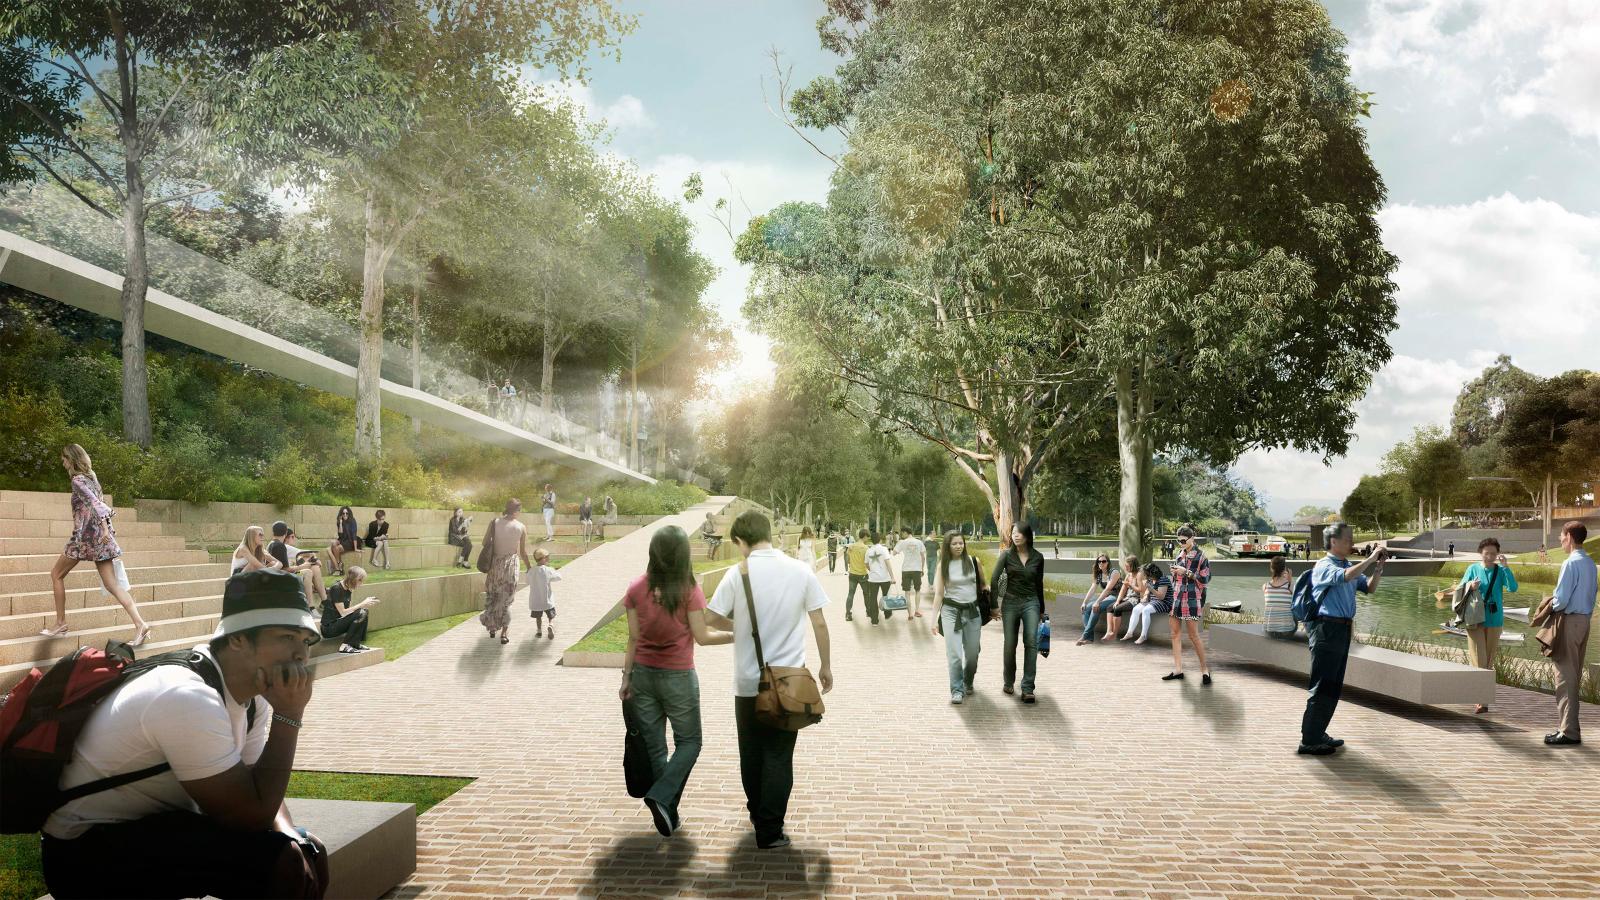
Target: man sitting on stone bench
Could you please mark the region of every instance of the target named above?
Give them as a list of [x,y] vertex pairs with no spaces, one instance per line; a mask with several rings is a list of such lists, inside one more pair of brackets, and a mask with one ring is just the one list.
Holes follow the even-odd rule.
[[320,638],[298,578],[276,570],[258,570],[230,577],[225,588],[222,619],[211,641],[196,648],[220,689],[191,667],[162,664],[124,684],[94,709],[78,737],[61,781],[63,789],[164,764],[170,769],[70,801],[52,814],[43,828],[42,862],[46,883],[56,900],[95,897],[322,897],[328,881],[326,850],[317,840],[293,824],[284,803],[303,713],[312,695],[312,676],[306,667],[310,646]]

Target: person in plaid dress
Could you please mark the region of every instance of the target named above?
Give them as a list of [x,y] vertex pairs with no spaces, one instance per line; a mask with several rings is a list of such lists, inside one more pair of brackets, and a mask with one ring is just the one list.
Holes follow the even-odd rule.
[[1204,608],[1206,587],[1211,577],[1209,562],[1197,545],[1193,526],[1186,524],[1178,530],[1180,548],[1170,568],[1173,583],[1172,604],[1169,617],[1174,667],[1162,680],[1179,680],[1184,679],[1181,636],[1186,631],[1191,646],[1197,655],[1202,673],[1202,684],[1209,685],[1212,681],[1200,632],[1200,626]]

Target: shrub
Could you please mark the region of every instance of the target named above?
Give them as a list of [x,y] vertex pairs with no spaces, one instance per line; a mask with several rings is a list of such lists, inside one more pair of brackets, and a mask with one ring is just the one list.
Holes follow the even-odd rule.
[[605,486],[595,493],[597,505],[605,494],[611,494],[618,507],[619,515],[660,515],[675,514],[704,501],[708,495],[698,487],[691,485],[684,485],[672,480],[662,480],[652,485],[637,482],[615,483]]
[[[169,429],[161,442],[148,454],[144,454],[142,471],[132,488],[135,495],[206,503],[215,498],[218,472],[217,465],[217,442],[195,423],[184,423]],[[100,464],[97,456],[95,460],[98,473]]]
[[0,472],[6,473],[9,482],[18,488],[39,490],[60,489],[67,479],[59,460],[61,449],[67,441],[68,424],[60,398],[53,394],[42,395],[22,392],[14,388],[6,388],[0,395]]
[[321,488],[321,480],[314,463],[303,455],[298,446],[290,444],[283,447],[265,466],[257,486],[257,491],[261,501],[273,504],[281,509],[303,502],[310,495]]

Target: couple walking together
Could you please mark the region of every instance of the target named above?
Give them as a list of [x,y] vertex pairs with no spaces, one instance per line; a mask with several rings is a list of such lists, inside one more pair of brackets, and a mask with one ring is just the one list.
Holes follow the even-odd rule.
[[[629,586],[623,599],[629,626],[620,695],[649,753],[653,783],[643,799],[660,834],[670,836],[681,826],[680,801],[702,746],[699,681],[694,666],[695,645],[735,644],[734,704],[741,777],[758,848],[773,849],[790,845],[783,827],[793,783],[793,761],[797,732],[766,725],[757,719],[756,702],[762,672],[750,613],[753,606],[762,659],[769,667],[805,667],[805,625],[808,619],[814,632],[820,658],[817,678],[824,694],[832,688],[829,636],[822,609],[829,601],[813,570],[771,546],[771,524],[764,515],[750,510],[734,520],[729,537],[744,558],[737,572],[723,578],[709,603],[695,582],[687,534],[675,525],[662,528],[652,537],[646,573]],[[669,754],[665,727],[670,720],[674,744]]]

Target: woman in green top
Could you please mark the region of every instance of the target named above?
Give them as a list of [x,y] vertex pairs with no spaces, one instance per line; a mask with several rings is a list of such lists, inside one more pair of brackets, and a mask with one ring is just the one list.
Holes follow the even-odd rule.
[[[1487,536],[1478,546],[1482,561],[1473,563],[1463,575],[1461,585],[1476,579],[1480,598],[1484,601],[1485,619],[1481,625],[1467,625],[1468,653],[1470,664],[1483,669],[1493,669],[1504,620],[1504,592],[1508,590],[1514,593],[1518,590],[1518,584],[1497,539]],[[1489,708],[1483,704],[1477,704],[1475,711],[1482,714]]]

